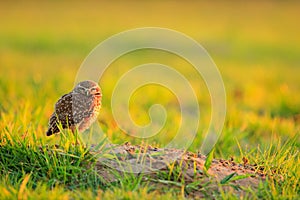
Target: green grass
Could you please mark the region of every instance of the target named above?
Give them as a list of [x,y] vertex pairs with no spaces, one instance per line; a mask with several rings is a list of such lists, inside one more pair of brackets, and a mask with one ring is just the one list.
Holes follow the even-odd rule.
[[[231,3],[219,2],[212,4],[201,2],[165,2],[99,3],[95,2],[87,4],[81,2],[43,3],[18,3],[0,2],[0,165],[0,199],[33,199],[40,198],[65,199],[116,198],[121,199],[156,198],[160,199],[181,198],[191,186],[176,181],[183,188],[168,189],[168,177],[161,176],[166,188],[155,188],[140,179],[129,174],[119,177],[119,181],[114,184],[106,183],[94,170],[95,159],[88,150],[80,146],[72,146],[72,140],[57,136],[49,138],[45,136],[48,119],[52,112],[55,101],[72,88],[78,68],[89,52],[100,42],[113,34],[132,28],[144,26],[159,26],[178,30],[192,37],[201,43],[208,51],[217,65],[223,77],[227,96],[227,114],[224,128],[216,146],[214,157],[228,159],[233,156],[236,161],[242,162],[242,157],[247,157],[249,162],[262,167],[269,176],[266,182],[260,185],[258,191],[248,190],[247,195],[243,197],[235,197],[234,190],[228,193],[216,192],[215,198],[248,198],[252,197],[270,199],[295,199],[300,195],[299,182],[300,85],[299,73],[300,29],[297,25],[300,4],[296,2]],[[189,78],[198,98],[202,116],[197,136],[189,150],[196,152],[203,139],[203,133],[207,130],[210,117],[210,98],[204,82],[194,75],[194,69],[184,60],[169,53],[152,50],[144,50],[123,56],[114,62],[106,72],[100,82],[103,92],[103,108],[99,117],[100,124],[109,140],[115,143],[123,143],[127,141],[138,145],[143,142],[164,147],[173,137],[180,119],[176,97],[167,89],[155,86],[147,86],[140,89],[132,96],[130,110],[132,117],[137,123],[142,125],[149,122],[148,109],[152,104],[161,103],[168,109],[168,120],[166,126],[157,136],[146,141],[126,135],[115,125],[110,106],[111,95],[114,85],[120,76],[129,69],[140,64],[151,62],[163,63],[173,67]],[[54,144],[62,144],[58,149]]]

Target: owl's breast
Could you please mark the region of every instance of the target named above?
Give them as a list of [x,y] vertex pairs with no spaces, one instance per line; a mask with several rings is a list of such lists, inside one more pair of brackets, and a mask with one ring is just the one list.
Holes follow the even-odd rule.
[[86,104],[88,100],[89,101],[89,103],[85,105],[89,108],[87,108],[85,113],[84,118],[79,124],[79,126],[78,128],[80,132],[82,132],[89,128],[97,119],[98,116],[101,108],[101,98],[90,98],[92,99],[86,100]]

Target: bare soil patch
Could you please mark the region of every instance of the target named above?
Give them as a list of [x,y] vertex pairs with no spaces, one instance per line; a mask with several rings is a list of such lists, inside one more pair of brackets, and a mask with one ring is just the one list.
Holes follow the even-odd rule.
[[113,173],[111,173],[111,169],[119,171],[121,175],[128,173],[138,176],[143,175],[143,181],[147,181],[150,185],[162,190],[165,189],[184,187],[186,197],[205,197],[210,196],[217,192],[233,190],[239,196],[243,196],[247,190],[255,191],[258,187],[259,183],[265,181],[265,175],[259,168],[254,165],[249,164],[247,158],[243,159],[244,163],[236,163],[233,159],[229,160],[219,159],[213,159],[210,167],[206,172],[204,165],[207,157],[201,154],[189,152],[185,152],[179,149],[165,149],[153,147],[149,145],[138,146],[127,143],[123,145],[114,145],[110,146],[104,156],[98,159],[96,167],[98,172],[106,181],[111,182],[118,181],[118,177]]

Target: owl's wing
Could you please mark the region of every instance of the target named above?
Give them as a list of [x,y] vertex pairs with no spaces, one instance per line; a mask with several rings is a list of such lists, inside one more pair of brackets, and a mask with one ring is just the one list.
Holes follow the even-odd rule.
[[64,128],[69,128],[74,125],[77,125],[84,121],[84,119],[90,116],[91,114],[92,100],[89,98],[83,95],[74,93],[71,92],[62,96],[57,102],[55,105],[55,111],[50,118],[49,123],[49,128],[47,132],[47,135],[51,135],[55,133],[59,132],[58,124],[61,123],[63,129]]
[[60,122],[63,128],[67,128],[71,126],[70,125],[74,124],[72,117],[72,94],[70,93],[67,94],[63,95],[57,102],[55,105],[55,110],[53,114],[51,115],[48,126],[48,131],[46,132],[47,136],[60,132],[58,125]]
[[68,93],[68,94],[63,95],[57,102],[55,105],[55,113],[59,121],[62,124],[63,128],[68,128],[69,126],[74,124],[73,113],[73,95],[72,93]]
[[[89,112],[92,104],[92,100],[89,98],[81,94],[73,93],[72,92],[62,96],[58,101],[55,106],[55,111],[58,116],[58,118],[62,123],[63,124],[74,125],[78,124],[84,120],[84,118],[88,117],[90,114]],[[62,128],[68,128],[66,127],[62,126],[64,127]]]

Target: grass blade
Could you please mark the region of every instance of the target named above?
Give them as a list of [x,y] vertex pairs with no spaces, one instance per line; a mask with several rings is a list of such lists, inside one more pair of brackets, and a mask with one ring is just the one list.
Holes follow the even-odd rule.
[[23,196],[26,188],[26,186],[29,180],[30,176],[29,174],[27,175],[26,175],[20,186],[20,188],[18,194],[18,199],[22,199],[25,197]]
[[209,153],[207,156],[206,160],[204,164],[204,171],[207,172],[211,165],[213,159],[214,151],[215,148],[213,148]]
[[225,184],[229,182],[236,173],[236,172],[233,173],[227,176],[220,181],[221,184]]
[[232,181],[244,179],[255,175],[251,174],[245,174],[243,175],[239,175],[235,176],[229,180]]

